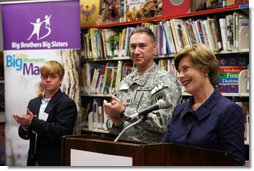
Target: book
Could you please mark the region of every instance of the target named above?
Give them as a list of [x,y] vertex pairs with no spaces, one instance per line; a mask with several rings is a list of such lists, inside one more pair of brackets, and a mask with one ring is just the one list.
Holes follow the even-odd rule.
[[204,25],[207,37],[208,42],[207,40],[209,46],[212,51],[216,51],[217,50],[216,48],[215,41],[214,39],[212,30],[211,25],[212,19],[208,18],[209,19],[204,20]]
[[247,69],[245,70],[240,71],[239,76],[238,84],[239,86],[239,93],[249,93],[249,80],[248,75],[248,71]]
[[239,72],[222,72],[219,74],[219,78],[239,78]]
[[121,80],[125,77],[130,73],[131,73],[132,69],[133,69],[133,65],[132,62],[124,62],[123,67],[122,73],[122,77]]
[[238,12],[234,12],[233,15],[233,50],[238,50],[238,42],[239,36],[238,38],[239,33],[238,35],[239,30],[238,21],[239,17],[239,13]]
[[102,87],[104,78],[105,68],[106,70],[106,65],[102,65],[100,66],[99,66],[98,70],[99,74],[98,75],[95,87],[95,93],[98,94],[103,94],[101,93],[102,89],[101,91]]
[[149,18],[158,17],[162,15],[162,1],[160,0],[125,0],[125,9],[126,21],[140,20],[143,19]]
[[81,118],[82,127],[87,128],[88,128],[88,121],[89,113],[93,110],[92,107],[92,103],[88,101],[84,102],[83,102],[81,106],[82,106],[82,111],[83,115],[82,113]]
[[192,20],[188,20],[184,22],[184,26],[187,34],[187,37],[189,41],[190,45],[198,44],[197,43],[196,38],[194,34],[193,25],[193,24]]
[[213,39],[215,46],[215,51],[220,51],[222,48],[222,43],[220,33],[220,29],[219,25],[218,21],[219,22],[217,18],[208,18],[208,22],[210,26],[212,34]]
[[103,48],[104,50],[102,36],[101,31],[102,30],[98,29],[95,34],[96,45],[97,49],[96,48],[97,52],[97,58],[100,59],[104,58],[105,54],[104,56],[104,52]]
[[167,43],[164,27],[162,22],[159,22],[158,26],[157,24],[157,52],[158,50],[157,54],[160,56],[167,54]]
[[107,0],[101,0],[100,3],[100,11],[99,16],[96,22],[97,25],[113,23],[120,22],[121,15],[120,8],[121,5],[120,0],[109,1]]
[[236,56],[220,56],[218,59],[220,67],[221,66],[244,66],[246,69],[246,67],[248,63],[248,58],[243,56],[240,57]]
[[204,10],[218,8],[226,7],[226,1],[224,0],[215,1],[201,0],[190,0],[191,4],[191,12]]
[[172,31],[172,27],[171,29],[170,23],[169,21],[165,21],[163,24],[164,29],[166,36],[166,41],[168,44],[168,54],[172,54],[170,53],[175,54],[176,52],[176,50],[174,41]]
[[182,26],[182,19],[172,19],[171,18],[170,23],[172,30],[174,41],[176,46],[176,50],[177,52],[184,48],[185,44],[184,43],[184,36]]
[[129,38],[131,33],[134,29],[134,27],[127,27],[126,34],[126,36],[124,44],[124,49],[123,56],[126,56],[124,57],[129,56]]
[[98,113],[97,111],[98,115],[98,120],[97,129],[103,129],[103,122],[104,122],[103,118],[104,120],[103,115],[103,106],[100,104],[98,107]]
[[126,37],[126,33],[127,29],[125,28],[123,28],[121,34],[121,36],[119,36],[119,48],[118,57],[123,57],[124,52],[125,54],[124,49]]
[[238,85],[237,84],[233,85],[223,84],[219,84],[218,86],[220,91],[222,92],[220,93],[238,93]]
[[123,61],[119,60],[117,66],[116,78],[115,87],[118,87],[118,84],[119,86],[121,81],[122,75]]
[[83,64],[81,71],[82,72],[81,77],[81,81],[82,89],[83,93],[88,95],[91,94],[91,88],[90,90],[91,80],[91,68],[89,63],[84,63],[86,64]]
[[226,35],[227,45],[227,49],[228,51],[232,51],[233,49],[233,16],[232,14],[228,14],[227,16],[226,14]]
[[94,99],[93,104],[93,112],[92,117],[93,115],[93,121],[92,126],[93,124],[92,128],[94,129],[97,129],[98,127],[98,104],[97,99]]
[[197,19],[199,20],[194,21],[194,25],[197,31],[198,39],[199,41],[197,42],[204,44],[205,44],[204,31],[202,29],[201,24],[202,20],[201,19]]
[[219,69],[220,72],[239,72],[247,68],[246,66],[220,66]]
[[116,67],[114,63],[108,63],[106,64],[106,68],[105,70],[103,83],[102,92],[100,93],[104,94],[108,94],[112,93],[110,91],[110,87],[111,79],[114,79],[110,77],[113,75],[111,73],[113,72],[113,68],[117,68]]
[[220,32],[222,43],[222,47],[223,51],[227,51],[227,34],[226,19],[224,18],[220,18],[219,20]]
[[93,89],[91,90],[93,94],[96,94],[96,87],[97,81],[99,77],[98,78],[99,73],[98,68],[95,68],[93,71],[93,75],[91,85],[90,87]]
[[96,40],[96,36],[95,36],[98,30],[97,28],[91,28],[90,30],[89,28],[89,33],[91,42],[92,56],[92,58],[98,58],[98,53],[97,49],[98,49],[97,45],[98,45]]
[[238,84],[238,78],[219,78],[218,81],[219,85],[220,83],[225,84]]
[[242,15],[240,15],[238,20],[239,22],[238,21],[239,31],[239,50],[249,50],[249,41],[245,41],[249,39],[249,19],[246,17]]
[[97,21],[99,17],[100,5],[100,0],[92,0],[94,1],[86,0],[80,0],[80,26],[83,27],[93,26],[96,25],[96,21]]
[[[163,5],[162,6],[162,16],[170,16],[174,15],[185,14],[190,12],[190,0],[182,0],[178,1],[174,0],[162,0]],[[172,12],[173,10],[173,14]]]

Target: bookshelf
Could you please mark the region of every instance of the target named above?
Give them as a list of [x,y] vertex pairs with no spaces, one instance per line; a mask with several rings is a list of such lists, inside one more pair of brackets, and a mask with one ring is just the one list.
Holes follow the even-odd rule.
[[[100,38],[96,40],[90,40],[90,42],[84,39],[90,34],[90,30],[95,30],[96,33],[91,34],[100,34],[104,31],[102,30],[111,29],[118,34],[118,40],[124,34],[123,30],[129,27],[147,26],[153,28],[168,21],[170,21],[174,19],[178,19],[185,22],[191,22],[199,20],[206,20],[209,18],[215,18],[215,20],[226,17],[228,15],[233,15],[233,13],[238,13],[247,17],[249,17],[249,7],[248,3],[243,5],[239,5],[221,8],[205,10],[203,11],[189,12],[184,14],[170,15],[158,17],[139,20],[97,25],[95,26],[83,27],[81,28],[83,41],[83,49],[81,54],[82,78],[82,95],[83,104],[90,102],[90,106],[93,106],[94,100],[98,101],[99,106],[101,105],[104,99],[108,99],[110,97],[108,93],[102,92],[85,92],[84,89],[86,86],[94,88],[95,85],[88,85],[90,81],[91,84],[93,79],[92,77],[94,69],[99,69],[100,66],[105,65],[109,63],[114,63],[115,70],[120,71],[116,69],[121,67],[126,63],[130,64],[132,59],[127,55],[120,55],[110,56],[106,55],[105,56],[106,52],[101,53],[102,55],[93,56],[92,53],[88,56],[85,51],[89,48],[84,45],[94,43],[102,40],[100,50],[104,48],[106,42],[103,42],[104,38],[103,33]],[[228,56],[233,56],[237,57],[246,58],[246,62],[249,63],[249,48],[244,48],[240,49],[239,47],[228,50],[222,48],[219,50],[215,50],[214,52],[217,58]],[[176,75],[176,71],[172,70],[173,66],[173,59],[176,53],[170,53],[167,49],[162,53],[156,55],[154,59],[157,63],[162,63],[161,66],[166,65],[166,69]],[[249,94],[247,90],[243,92],[234,92],[222,93],[223,95],[236,101],[249,101]],[[107,133],[106,128],[93,129],[91,126],[87,129],[87,124],[83,124],[84,128],[80,128],[85,132],[89,131],[94,132]],[[87,111],[87,106],[82,106],[83,110],[85,110],[82,115],[81,119],[90,118],[86,115],[93,115],[93,113]],[[91,73],[87,75],[87,67],[85,70],[85,66],[96,67],[88,71]],[[186,99],[191,95],[183,93],[183,98]],[[116,47],[119,48],[120,46],[120,42]],[[119,53],[119,49],[112,49],[115,50]],[[93,110],[93,107],[90,107],[90,110]],[[124,42],[121,43],[126,43],[126,37]],[[167,48],[164,43],[163,47]],[[124,78],[120,75],[120,79]],[[174,37],[174,43],[176,44],[175,39]],[[95,81],[98,82],[99,80]]]

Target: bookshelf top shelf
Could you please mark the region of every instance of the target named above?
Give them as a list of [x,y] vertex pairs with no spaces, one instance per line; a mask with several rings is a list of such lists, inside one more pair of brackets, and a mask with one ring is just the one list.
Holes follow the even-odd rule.
[[161,21],[166,20],[172,18],[181,18],[197,16],[204,15],[212,14],[217,13],[221,13],[236,10],[242,10],[247,9],[249,8],[249,4],[242,4],[244,5],[228,6],[230,7],[218,8],[212,9],[199,11],[191,12],[183,14],[174,15],[162,16],[154,18],[150,18],[141,20],[130,21],[122,22],[108,24],[96,25],[98,26],[83,27],[82,29],[96,28],[100,28],[113,27],[127,25],[133,25],[141,23],[152,22]]

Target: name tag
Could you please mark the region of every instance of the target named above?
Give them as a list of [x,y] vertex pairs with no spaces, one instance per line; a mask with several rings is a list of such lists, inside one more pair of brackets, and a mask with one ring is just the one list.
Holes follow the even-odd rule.
[[130,87],[126,84],[123,84],[120,88],[120,90],[124,90],[129,88]]
[[49,114],[48,114],[44,112],[43,113],[39,115],[39,119],[46,121],[48,117]]

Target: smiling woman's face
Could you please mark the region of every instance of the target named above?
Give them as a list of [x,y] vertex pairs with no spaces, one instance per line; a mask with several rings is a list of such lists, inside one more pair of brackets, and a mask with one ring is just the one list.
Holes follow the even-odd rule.
[[191,57],[185,56],[187,57],[183,57],[179,63],[178,68],[179,75],[178,76],[179,81],[181,82],[184,87],[186,92],[191,94],[195,94],[203,88],[207,82],[208,76],[200,69],[195,67],[192,62],[190,58]]

